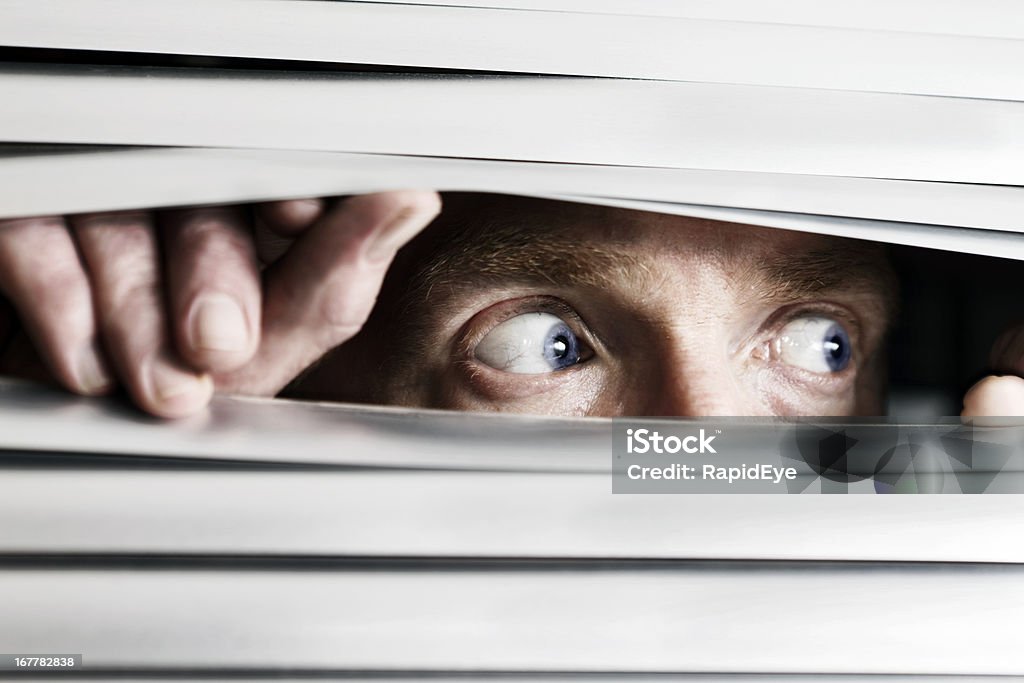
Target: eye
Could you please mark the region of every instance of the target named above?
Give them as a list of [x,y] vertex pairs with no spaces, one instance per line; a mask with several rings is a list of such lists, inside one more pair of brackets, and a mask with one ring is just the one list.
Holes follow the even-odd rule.
[[835,320],[819,317],[804,317],[792,321],[783,328],[777,340],[778,358],[786,363],[815,373],[838,373],[845,369],[850,363],[852,351],[849,335],[843,326]]
[[565,369],[580,362],[582,344],[570,327],[560,317],[544,312],[531,312],[513,317],[497,325],[480,340],[473,352],[476,358],[490,367],[507,372],[521,374],[534,374],[547,373]]

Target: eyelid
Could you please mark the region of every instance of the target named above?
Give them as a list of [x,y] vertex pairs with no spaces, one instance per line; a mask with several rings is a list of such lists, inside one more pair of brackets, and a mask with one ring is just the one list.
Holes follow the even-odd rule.
[[762,324],[757,333],[760,338],[768,334],[777,334],[790,323],[800,318],[812,317],[827,318],[835,320],[843,325],[850,337],[855,349],[859,346],[862,335],[862,326],[860,320],[848,307],[831,302],[823,301],[821,302],[807,302],[788,305],[775,310]]
[[[824,384],[832,384],[845,381],[855,376],[858,371],[864,351],[862,329],[859,318],[848,308],[839,304],[824,301],[797,303],[781,307],[772,313],[762,324],[752,339],[751,356],[778,366],[781,371],[784,364],[784,371],[787,375],[801,378],[805,383]],[[825,318],[834,320],[842,324],[850,339],[851,355],[848,366],[841,371],[825,375],[782,363],[777,357],[777,349],[773,346],[786,326],[798,319],[810,317]]]
[[457,337],[457,348],[460,358],[471,359],[476,346],[489,332],[502,323],[519,315],[536,312],[542,312],[555,315],[563,320],[582,343],[581,364],[596,355],[600,345],[586,323],[573,307],[559,298],[542,295],[535,295],[499,301],[475,313],[465,324]]

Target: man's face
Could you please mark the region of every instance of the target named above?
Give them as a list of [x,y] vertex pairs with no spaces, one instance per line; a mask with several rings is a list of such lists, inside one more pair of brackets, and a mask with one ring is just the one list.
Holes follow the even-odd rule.
[[[894,281],[882,248],[867,243],[809,234],[656,214],[532,200],[490,197],[449,200],[444,219],[410,248],[393,271],[367,329],[325,364],[314,384],[341,385],[348,398],[403,405],[555,415],[876,415],[884,412],[884,339],[894,310]],[[371,386],[369,394],[353,388]]]

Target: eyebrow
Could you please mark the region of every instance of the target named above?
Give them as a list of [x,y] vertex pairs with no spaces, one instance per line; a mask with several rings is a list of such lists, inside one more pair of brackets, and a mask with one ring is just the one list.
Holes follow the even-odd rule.
[[[392,333],[378,336],[400,340],[401,348],[388,356],[392,366],[421,357],[436,344],[431,331],[459,305],[460,295],[488,287],[518,283],[538,286],[600,288],[630,280],[649,290],[659,285],[646,260],[632,255],[622,242],[607,249],[572,237],[571,233],[545,231],[540,222],[513,210],[506,214],[464,212],[465,220],[433,224],[433,237],[401,252],[381,294],[393,302],[390,315],[377,306],[370,319]],[[843,242],[813,250],[790,253],[778,252],[738,272],[731,282],[735,286],[755,289],[762,301],[778,305],[826,298],[837,291],[856,294],[867,315],[889,326],[898,310],[896,279],[882,246],[843,238]],[[543,225],[558,224],[558,216],[546,220]]]
[[[598,247],[583,241],[568,240],[561,234],[545,234],[541,229],[519,225],[489,225],[487,229],[466,231],[451,237],[413,277],[418,284],[432,286],[476,286],[489,282],[518,282],[567,286],[584,285],[596,287],[648,276],[647,261],[620,249]],[[761,259],[750,268],[737,274],[735,282],[743,286],[757,286],[764,300],[796,300],[823,296],[838,288],[885,292],[892,289],[894,280],[882,247],[844,239],[842,244],[800,252],[777,252],[774,258]]]
[[603,287],[627,278],[644,277],[649,270],[643,260],[623,251],[598,247],[583,241],[577,242],[558,237],[548,238],[538,231],[526,230],[516,235],[489,234],[442,255],[428,264],[415,278],[422,284],[453,287],[473,287],[488,283],[507,283],[512,282],[543,285]]
[[799,253],[785,253],[758,263],[747,277],[755,280],[761,288],[761,299],[768,301],[795,301],[826,297],[836,290],[878,295],[879,301],[885,308],[883,314],[887,319],[895,315],[896,285],[895,276],[890,267],[883,247],[879,245],[868,245],[852,240],[845,240],[845,243]]
[[[630,282],[644,289],[658,286],[646,259],[634,256],[623,242],[604,247],[573,237],[573,230],[554,231],[548,225],[580,225],[580,211],[591,222],[607,221],[607,216],[574,205],[572,219],[565,222],[563,213],[544,201],[547,211],[531,212],[514,203],[503,210],[493,211],[495,204],[485,205],[481,211],[463,211],[458,222],[446,225],[431,249],[419,255],[417,267],[412,269],[398,310],[411,315],[428,302],[453,302],[459,293],[492,285],[520,284],[601,289]],[[736,272],[731,284],[742,291],[756,290],[759,301],[778,304],[828,298],[838,292],[861,296],[888,322],[896,313],[896,282],[883,245],[836,237],[833,243],[814,249],[789,252],[777,250]],[[750,227],[752,231],[773,229]]]

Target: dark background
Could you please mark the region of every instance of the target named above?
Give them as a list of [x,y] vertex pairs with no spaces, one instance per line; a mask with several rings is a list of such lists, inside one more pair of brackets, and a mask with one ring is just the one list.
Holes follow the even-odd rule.
[[935,409],[942,405],[941,415],[959,414],[962,396],[968,388],[991,370],[989,355],[994,342],[1001,332],[1015,324],[1024,322],[1024,264],[1011,260],[905,247],[892,247],[892,255],[901,285],[901,304],[890,347],[893,408],[896,413],[923,411],[934,414]]

